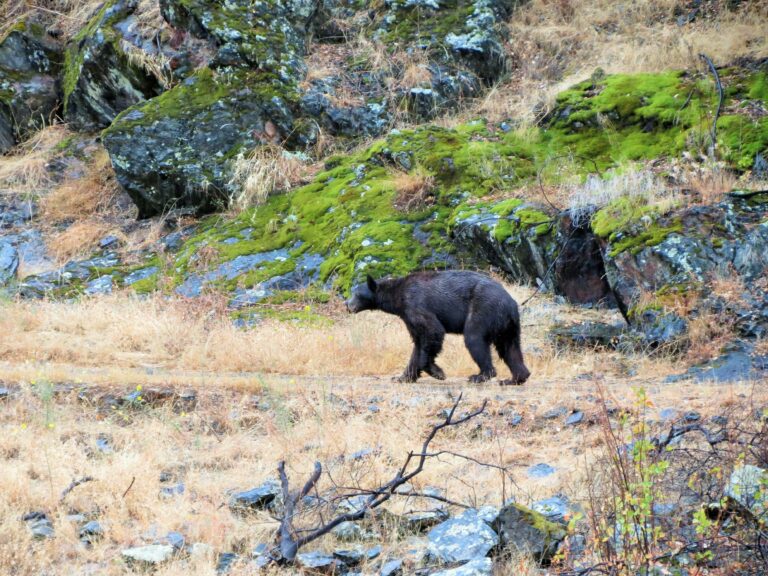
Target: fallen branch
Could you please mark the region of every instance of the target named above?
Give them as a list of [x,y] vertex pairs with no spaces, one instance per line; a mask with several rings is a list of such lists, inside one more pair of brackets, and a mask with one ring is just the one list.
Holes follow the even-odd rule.
[[68,494],[77,487],[88,482],[95,480],[92,476],[86,476],[79,479],[74,479],[62,492],[58,503],[62,503]]
[[[429,453],[429,446],[439,431],[445,428],[460,425],[485,412],[487,400],[478,409],[458,418],[453,418],[462,399],[461,393],[443,421],[433,426],[423,443],[420,452],[409,452],[403,464],[392,479],[373,490],[361,490],[351,496],[366,496],[365,501],[356,510],[338,515],[314,528],[297,530],[292,525],[302,499],[315,487],[322,473],[322,467],[319,461],[315,463],[313,473],[300,492],[290,491],[290,484],[285,468],[285,462],[281,461],[278,466],[284,502],[284,509],[278,532],[278,541],[279,557],[272,559],[282,562],[293,562],[299,549],[303,546],[323,536],[344,522],[360,520],[371,510],[379,507],[396,494],[397,488],[405,484],[422,472],[427,459],[441,453]],[[434,498],[452,504],[457,504],[446,499]],[[409,471],[415,459],[416,465]]]

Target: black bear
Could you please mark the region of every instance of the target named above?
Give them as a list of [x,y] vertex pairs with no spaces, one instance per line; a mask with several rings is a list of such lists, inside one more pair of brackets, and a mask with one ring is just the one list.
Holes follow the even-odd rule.
[[496,375],[490,351],[491,342],[512,373],[512,378],[501,384],[523,384],[531,374],[524,364],[520,343],[520,323],[517,303],[499,283],[480,273],[465,271],[444,271],[440,272],[417,272],[401,278],[385,279],[377,282],[369,275],[366,283],[355,287],[351,297],[346,303],[347,309],[354,314],[364,310],[379,310],[398,316],[404,321],[414,343],[412,355],[404,372],[397,380],[401,382],[415,382],[423,371],[437,379],[445,379],[445,373],[435,362],[436,356],[440,353],[446,333],[463,334],[466,347],[481,370],[469,378],[471,383],[485,382]]

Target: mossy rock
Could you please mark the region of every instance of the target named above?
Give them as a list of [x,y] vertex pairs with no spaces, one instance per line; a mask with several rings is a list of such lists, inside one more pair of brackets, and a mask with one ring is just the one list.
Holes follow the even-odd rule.
[[120,23],[130,17],[137,6],[126,0],[112,0],[106,4],[70,42],[66,49],[63,85],[64,97],[64,116],[76,129],[91,130],[108,126],[120,112],[133,105],[159,94],[162,88],[157,78],[138,62],[130,58],[121,45],[122,37],[119,27]]
[[7,32],[0,41],[0,155],[42,127],[51,122],[60,100],[58,86],[56,78],[61,64],[61,54],[54,43],[46,37],[39,26],[30,21],[20,21]]
[[[697,152],[706,151],[711,144],[710,137],[717,101],[713,82],[706,77],[674,71],[664,73],[622,74],[595,77],[578,84],[558,95],[556,105],[545,121],[546,138],[568,146],[572,154],[580,158],[594,160],[599,170],[609,166],[608,160],[621,161],[677,156],[685,150]],[[733,67],[720,70],[725,92],[723,111],[718,120],[717,147],[720,155],[735,168],[743,171],[752,167],[757,153],[768,150],[768,117],[752,117],[747,113],[751,99],[765,103],[764,85],[766,72]]]
[[710,282],[715,277],[730,277],[741,280],[747,286],[762,277],[768,267],[768,205],[752,201],[751,197],[735,196],[712,205],[698,206],[677,205],[664,210],[626,198],[613,202],[596,214],[592,226],[595,233],[603,241],[603,257],[607,279],[622,311],[629,322],[635,322],[639,316],[637,304],[643,294],[661,294],[691,293],[690,285]]
[[305,38],[317,8],[316,3],[309,0],[272,0],[264,2],[253,2],[248,0],[160,0],[160,8],[164,19],[173,27],[185,30],[198,37],[211,39],[217,52],[209,65],[214,68],[230,66],[256,68],[276,74],[285,82],[295,82],[299,80],[304,70],[302,59],[305,49]]
[[509,504],[502,509],[493,523],[494,530],[498,533],[500,540],[499,546],[501,550],[506,550],[513,554],[530,554],[537,562],[548,564],[556,553],[559,545],[566,535],[566,531],[562,525],[549,521],[541,514],[518,504]]
[[110,155],[118,180],[139,208],[140,217],[147,217],[172,207],[188,207],[200,212],[210,211],[225,206],[229,197],[229,162],[242,150],[247,150],[271,138],[284,138],[293,132],[293,117],[290,109],[296,98],[295,92],[272,74],[258,71],[238,70],[216,72],[204,67],[181,84],[153,99],[124,110],[103,133],[104,144]]

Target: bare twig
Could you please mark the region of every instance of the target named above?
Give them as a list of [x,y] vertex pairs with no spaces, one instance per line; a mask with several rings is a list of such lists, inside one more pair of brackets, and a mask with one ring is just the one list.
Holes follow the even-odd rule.
[[[292,492],[285,468],[285,462],[281,461],[278,466],[278,472],[280,477],[284,502],[284,511],[280,522],[279,537],[279,560],[286,562],[293,562],[300,547],[325,535],[343,522],[360,520],[370,511],[382,505],[395,495],[397,488],[407,483],[422,471],[428,458],[433,457],[441,453],[430,453],[429,446],[439,431],[445,428],[460,425],[483,413],[487,406],[487,399],[479,408],[456,419],[455,414],[462,398],[460,394],[444,419],[432,427],[423,443],[420,452],[409,452],[403,464],[392,479],[373,490],[357,490],[355,496],[366,496],[364,502],[353,511],[340,514],[314,528],[297,530],[293,527],[293,521],[297,513],[297,508],[302,498],[315,488],[322,472],[322,465],[316,461],[313,473],[300,492]],[[446,499],[441,499],[447,503],[461,505]],[[410,467],[415,460],[415,466]]]
[[77,487],[85,483],[95,480],[92,476],[86,476],[79,479],[74,479],[62,492],[60,497],[59,502],[62,503],[68,494]]
[[707,64],[714,77],[718,93],[718,103],[711,129],[711,141],[710,154],[713,159],[714,157],[714,152],[717,140],[716,139],[717,124],[722,108],[724,97],[724,93],[721,81],[719,75],[715,66],[711,59],[706,55],[700,52],[699,57],[703,59]]
[[123,500],[124,499],[133,486],[135,482],[136,476],[132,477],[131,481],[129,485],[126,489],[122,495]]

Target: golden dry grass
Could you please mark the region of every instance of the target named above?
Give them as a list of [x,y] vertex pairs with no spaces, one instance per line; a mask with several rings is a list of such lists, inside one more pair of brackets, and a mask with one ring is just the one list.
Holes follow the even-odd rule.
[[434,176],[424,170],[418,167],[410,172],[398,171],[394,174],[393,183],[396,194],[394,204],[397,209],[405,212],[422,209],[434,202],[435,180]]
[[281,146],[276,144],[266,144],[256,148],[247,155],[239,154],[233,164],[233,174],[231,182],[239,191],[232,202],[234,208],[240,210],[263,204],[271,194],[280,193],[308,180],[314,169],[299,157],[288,152]]
[[[525,503],[560,492],[583,504],[583,467],[600,445],[597,426],[563,427],[559,420],[542,420],[543,413],[556,406],[584,410],[589,422],[597,412],[596,398],[599,385],[616,406],[632,406],[635,387],[644,385],[654,406],[700,411],[705,418],[757,389],[749,382],[715,386],[691,383],[663,384],[663,375],[683,369],[669,360],[586,351],[558,352],[546,340],[547,327],[560,318],[601,318],[605,313],[572,309],[540,295],[523,308],[523,345],[533,377],[525,386],[467,385],[466,376],[476,371],[459,337],[449,337],[439,361],[450,377],[445,383],[424,378],[417,384],[393,384],[389,377],[401,372],[411,345],[401,321],[383,314],[333,315],[333,325],[321,327],[267,321],[247,331],[235,329],[218,304],[205,300],[190,302],[153,297],[142,299],[123,295],[69,302],[0,302],[0,381],[18,384],[18,393],[3,402],[0,418],[0,570],[14,570],[16,574],[67,573],[97,566],[101,575],[125,574],[128,570],[118,556],[122,548],[148,542],[172,529],[184,533],[189,542],[205,542],[216,552],[238,551],[245,555],[256,543],[268,540],[275,523],[265,515],[244,519],[227,510],[228,491],[253,487],[274,474],[277,461],[287,459],[290,477],[299,484],[317,459],[330,468],[338,481],[373,485],[390,477],[408,449],[415,449],[451,393],[463,389],[468,407],[491,400],[479,434],[472,425],[440,436],[435,445],[508,467],[513,475],[503,494]],[[438,486],[453,499],[476,505],[502,503],[502,485],[498,472],[450,457],[430,464],[415,486]],[[127,394],[138,386],[192,389],[199,395],[196,409],[172,409],[170,405],[106,408],[99,397]],[[106,537],[89,549],[81,548],[68,513],[76,511],[96,517],[106,526]],[[32,542],[20,515],[42,509],[51,516],[57,535],[52,541]],[[159,570],[159,574],[212,574],[216,558],[180,559]],[[171,471],[186,485],[183,496],[160,497],[162,471]],[[554,465],[558,472],[545,479],[529,478],[526,468],[541,461]],[[383,532],[385,553],[398,554],[413,544]],[[524,557],[501,567],[501,574],[535,573]],[[95,477],[59,502],[61,491],[74,479],[87,475]],[[354,464],[343,457],[365,448],[375,449],[375,456]],[[105,455],[95,448],[96,437],[106,434],[115,452]],[[510,286],[510,291],[520,301],[532,293],[527,287]],[[512,411],[523,415],[523,424],[512,428],[506,421]],[[393,507],[421,509],[422,503],[393,501]],[[321,548],[337,545],[331,536],[318,543]],[[73,383],[57,393],[51,382]],[[232,574],[247,574],[247,568],[237,567]],[[717,289],[724,293],[735,288],[723,285]],[[82,386],[86,400],[77,400]],[[381,411],[367,409],[374,402]]]
[[10,154],[0,157],[0,194],[26,194],[35,195],[39,194],[52,184],[51,178],[48,166],[52,159],[60,153],[60,144],[68,139],[72,135],[64,125],[53,125],[40,130],[26,141],[15,148]]

